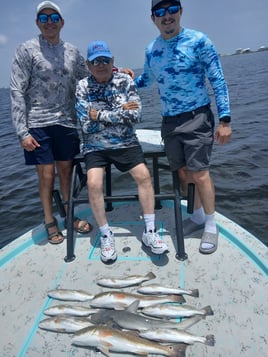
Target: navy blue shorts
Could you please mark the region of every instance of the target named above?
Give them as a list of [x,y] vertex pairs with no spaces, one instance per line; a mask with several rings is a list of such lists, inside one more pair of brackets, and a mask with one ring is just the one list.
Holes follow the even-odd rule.
[[26,165],[50,164],[56,161],[68,161],[73,159],[80,151],[80,142],[78,133],[76,129],[62,126],[58,125],[53,125],[55,126],[51,126],[40,128],[33,128],[29,129],[29,133],[36,139],[41,146],[33,151],[28,151],[24,150],[24,154],[25,160]]
[[215,124],[214,119],[214,115],[209,107],[194,115],[188,118],[186,114],[185,120],[179,116],[173,118],[169,116],[167,120],[163,119],[161,131],[162,138],[164,142],[165,150],[170,166],[171,170],[174,171],[185,166],[190,171],[196,172],[209,169],[211,156],[214,140],[214,128]]
[[116,168],[122,172],[126,172],[130,170],[139,164],[145,163],[145,158],[141,146],[136,146],[132,147],[112,150],[103,150],[99,151],[91,152],[85,155],[86,167],[87,171],[92,168],[96,168],[105,167],[109,164],[114,164]]

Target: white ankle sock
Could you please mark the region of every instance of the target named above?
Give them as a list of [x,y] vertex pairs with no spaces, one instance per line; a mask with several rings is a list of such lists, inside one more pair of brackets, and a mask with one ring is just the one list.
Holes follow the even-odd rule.
[[106,236],[104,235],[108,236],[111,230],[108,223],[106,223],[106,224],[100,227],[99,228],[101,232],[101,235],[104,236]]
[[151,230],[153,232],[154,232],[155,226],[155,214],[144,214],[144,223],[145,221],[146,232],[149,232]]
[[192,217],[191,216],[192,221],[196,223],[197,224],[203,224],[205,221],[205,213],[202,206],[198,209],[194,210]]
[[[208,215],[207,214],[205,215],[206,217],[205,227],[204,231],[210,233],[216,234],[217,232],[217,230],[215,218],[215,213]],[[202,248],[205,249],[209,249],[213,247],[213,244],[209,243],[202,243]]]
[[212,233],[216,233],[217,231],[216,223],[215,218],[215,213],[209,215],[207,214],[205,215],[206,219],[205,217],[205,227],[204,231],[207,232]]

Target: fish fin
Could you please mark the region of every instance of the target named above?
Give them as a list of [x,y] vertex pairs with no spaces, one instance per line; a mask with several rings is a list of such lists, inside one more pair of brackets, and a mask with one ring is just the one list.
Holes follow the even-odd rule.
[[212,346],[216,345],[215,344],[215,339],[214,335],[207,335],[206,338],[205,345]]
[[135,337],[139,337],[140,336],[140,332],[135,330],[127,330],[127,332],[130,336],[131,335]]
[[194,315],[196,316],[186,318],[178,324],[178,328],[181,329],[185,329],[185,330],[189,328],[201,320],[205,318],[204,317],[203,315]]
[[205,312],[206,317],[207,316],[211,316],[215,314],[214,313],[210,305],[208,306],[207,306],[201,309]]
[[191,292],[191,296],[195,297],[199,297],[199,290],[197,289],[193,289]]
[[136,313],[138,309],[138,307],[140,303],[139,299],[134,301],[124,310],[131,313]]
[[184,297],[181,295],[172,295],[172,300],[173,302],[184,303],[186,301]]
[[182,343],[178,343],[169,346],[170,352],[169,356],[174,357],[184,357],[186,356],[185,352],[186,353],[187,344]]
[[107,326],[109,328],[114,328],[118,327],[118,326],[114,320],[112,319],[111,319],[107,321],[102,325],[105,325],[105,328]]
[[146,279],[147,277],[150,281],[151,280],[156,278],[156,275],[152,272],[148,272],[150,273],[146,274]]
[[98,348],[102,353],[108,357],[112,356],[111,355],[108,348],[104,347],[98,347]]

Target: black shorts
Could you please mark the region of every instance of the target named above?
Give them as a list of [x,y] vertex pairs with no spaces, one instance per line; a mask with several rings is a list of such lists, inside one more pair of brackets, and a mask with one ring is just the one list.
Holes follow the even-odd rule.
[[196,114],[194,114],[190,117],[184,116],[173,117],[163,118],[161,134],[165,146],[165,150],[172,172],[182,167],[186,166],[189,171],[195,172],[209,169],[214,137],[214,127],[215,125],[214,116],[209,106],[203,110]]
[[141,146],[133,146],[133,147],[111,150],[103,150],[91,152],[85,155],[86,170],[88,171],[89,169],[94,168],[106,167],[109,164],[114,164],[116,168],[122,172],[126,172],[130,170],[139,164],[145,163],[144,153],[143,152]]
[[26,165],[50,164],[56,161],[68,161],[73,159],[80,151],[80,142],[78,133],[75,128],[70,128],[58,125],[53,125],[55,126],[51,126],[40,128],[33,128],[29,129],[29,133],[36,139],[41,146],[33,151],[28,151],[24,150],[25,161]]

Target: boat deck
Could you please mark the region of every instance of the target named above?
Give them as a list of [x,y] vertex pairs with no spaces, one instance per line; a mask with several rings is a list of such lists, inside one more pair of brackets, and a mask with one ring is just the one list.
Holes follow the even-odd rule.
[[[0,250],[1,313],[0,357],[24,356],[31,357],[103,356],[100,352],[90,349],[71,346],[72,334],[56,333],[39,329],[38,324],[44,317],[43,312],[47,307],[60,303],[46,296],[48,291],[57,288],[82,289],[94,294],[108,290],[97,285],[96,280],[102,277],[123,276],[139,274],[144,275],[151,271],[157,276],[152,282],[188,289],[199,289],[199,298],[185,296],[186,303],[201,308],[210,304],[214,312],[214,316],[210,316],[191,327],[188,331],[200,336],[215,334],[216,343],[214,347],[198,343],[188,346],[186,352],[186,357],[237,357],[268,356],[268,340],[267,336],[268,316],[268,301],[267,297],[268,281],[268,248],[241,227],[217,213],[217,221],[220,231],[219,248],[214,254],[206,256],[198,252],[200,240],[198,236],[185,239],[185,249],[189,259],[182,261],[176,259],[174,211],[173,201],[163,201],[161,210],[156,211],[157,224],[162,238],[168,243],[170,251],[167,255],[159,256],[154,255],[141,245],[141,236],[143,229],[143,222],[140,218],[141,210],[138,202],[123,202],[114,204],[114,209],[107,214],[115,235],[118,258],[113,265],[105,265],[100,261],[99,234],[95,228],[88,236],[75,235],[75,259],[71,262],[65,262],[66,244],[54,245],[47,243],[45,230],[42,224]],[[88,218],[96,226],[90,210],[86,204],[76,208],[80,216]],[[111,356],[134,356],[129,354],[110,353]],[[128,292],[135,292],[137,287],[121,289]],[[183,202],[183,216],[187,212]],[[59,218],[61,229],[64,222]],[[88,306],[88,302],[78,303]]]

